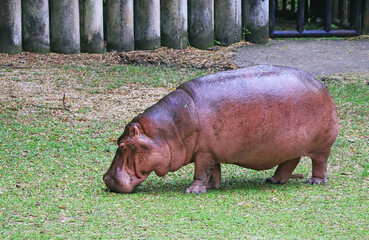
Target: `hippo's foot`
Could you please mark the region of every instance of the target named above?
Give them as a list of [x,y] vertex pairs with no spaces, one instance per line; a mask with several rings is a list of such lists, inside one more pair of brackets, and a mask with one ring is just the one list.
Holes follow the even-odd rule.
[[221,179],[221,168],[220,164],[215,162],[211,154],[207,153],[198,153],[195,158],[195,169],[194,180],[191,186],[186,189],[186,193],[193,193],[197,194],[204,193],[209,189],[217,189],[220,187]]
[[284,184],[288,181],[287,180],[277,179],[279,178],[270,177],[272,178],[267,178],[266,181],[266,183],[277,184]]
[[275,172],[273,177],[267,179],[266,182],[268,183],[279,184],[283,184],[287,183],[288,179],[291,178],[293,172],[300,160],[300,157],[297,157],[297,158],[286,161],[279,164]]
[[187,194],[192,193],[198,194],[205,193],[206,193],[207,189],[207,187],[202,185],[191,185],[191,186],[187,188],[185,193]]
[[219,183],[216,183],[212,181],[209,181],[208,186],[207,184],[207,189],[211,189],[215,190],[219,189],[220,185]]
[[311,177],[308,181],[307,183],[315,185],[326,184],[327,184],[328,180],[327,182],[327,178]]

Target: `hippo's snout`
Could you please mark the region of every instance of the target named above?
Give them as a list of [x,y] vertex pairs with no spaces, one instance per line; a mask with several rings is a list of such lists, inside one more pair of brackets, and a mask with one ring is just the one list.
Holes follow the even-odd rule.
[[109,189],[114,192],[123,193],[130,193],[134,188],[131,183],[130,178],[127,173],[117,173],[113,175],[109,173],[109,170],[108,172],[104,174],[103,179],[104,182]]

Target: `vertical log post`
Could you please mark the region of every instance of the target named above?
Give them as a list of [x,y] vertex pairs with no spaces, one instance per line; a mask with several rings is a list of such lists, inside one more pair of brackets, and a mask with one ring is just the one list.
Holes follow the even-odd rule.
[[134,0],[134,26],[135,44],[135,48],[141,50],[149,50],[158,49],[160,46],[160,0]]
[[325,0],[325,24],[324,29],[327,33],[328,32],[331,30],[332,18],[332,11],[333,1],[331,0]]
[[341,0],[340,5],[341,3],[341,23],[345,28],[349,27],[349,1],[347,0]]
[[338,24],[340,20],[339,19],[339,0],[333,0],[332,16],[332,23],[334,24]]
[[133,0],[108,0],[107,3],[107,40],[107,51],[130,51],[134,50],[134,7]]
[[307,0],[306,1],[302,0],[299,0],[298,3],[298,7],[297,12],[298,10],[297,23],[297,30],[300,34],[301,33],[304,31],[305,21],[305,15],[307,12],[306,8],[306,4]]
[[277,11],[278,6],[276,5],[278,5],[276,0],[272,0],[270,3],[269,8],[269,15],[270,23],[269,30],[269,34],[271,37],[274,32],[275,26],[275,21],[276,23],[275,19]]
[[214,5],[215,13],[215,38],[220,44],[224,46],[228,46],[236,42],[241,41],[242,37],[242,25],[241,0],[215,0],[215,7]]
[[82,51],[89,53],[102,53],[104,49],[104,45],[103,22],[103,0],[83,0],[83,6],[81,18],[81,22],[84,24],[81,26],[82,40]]
[[369,0],[363,0],[363,5],[362,20],[363,18],[362,25],[362,33],[365,34],[369,34]]
[[14,54],[22,52],[22,41],[21,18],[21,0],[1,0],[0,3],[0,52]]
[[243,17],[242,15],[243,21],[243,25],[244,29],[248,34],[245,35],[245,39],[253,43],[266,44],[269,40],[269,0],[243,0]]
[[353,0],[350,4],[350,10],[349,14],[350,18],[349,23],[350,21],[350,27],[356,31],[358,36],[359,35],[360,35],[362,28],[362,5],[362,0]]
[[191,46],[202,49],[206,49],[209,47],[214,45],[214,0],[204,0],[200,1],[196,0],[188,0],[188,7],[189,15],[188,19],[189,29],[188,28],[189,34],[189,41]]
[[22,30],[23,48],[25,51],[41,53],[46,53],[50,52],[50,45],[49,22],[49,4],[48,0],[35,0],[31,1],[22,1]]
[[291,14],[293,15],[295,13],[296,9],[296,0],[291,0]]
[[188,13],[187,9],[187,0],[161,0],[160,7],[160,15],[161,21],[160,19],[161,29],[161,44],[167,47],[177,49],[185,49],[187,46],[188,37],[187,24],[187,17]]
[[50,39],[51,49],[53,52],[69,54],[78,53],[80,52],[80,32],[79,25],[79,0],[50,0]]

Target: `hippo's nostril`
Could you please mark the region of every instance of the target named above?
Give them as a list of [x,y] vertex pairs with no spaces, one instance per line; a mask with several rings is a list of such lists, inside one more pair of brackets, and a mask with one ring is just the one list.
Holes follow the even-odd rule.
[[103,179],[104,182],[106,183],[110,181],[110,176],[108,174],[104,174]]

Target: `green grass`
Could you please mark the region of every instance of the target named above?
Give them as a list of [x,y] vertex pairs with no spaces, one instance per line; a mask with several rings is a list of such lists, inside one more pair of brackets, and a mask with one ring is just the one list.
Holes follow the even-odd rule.
[[[23,100],[18,98],[0,103],[0,239],[88,239],[92,238],[115,239],[127,238],[138,239],[152,238],[157,239],[240,239],[253,237],[260,239],[368,239],[369,208],[369,176],[368,121],[369,86],[357,81],[347,82],[327,81],[338,110],[341,126],[340,133],[329,160],[329,183],[323,187],[304,184],[311,171],[310,160],[304,157],[295,172],[303,174],[306,179],[292,179],[285,185],[271,185],[263,182],[273,174],[273,170],[259,172],[230,165],[222,166],[222,184],[219,190],[200,195],[186,195],[183,190],[191,184],[193,171],[192,164],[162,178],[152,175],[132,194],[117,194],[107,191],[101,178],[108,168],[114,155],[116,147],[109,139],[118,138],[127,119],[120,121],[80,121],[52,115],[48,110],[20,114],[20,110],[25,108]],[[193,70],[178,70],[170,68],[148,67],[83,65],[79,66],[48,67],[40,69],[22,69],[22,73],[0,70],[0,77],[6,75],[16,81],[39,81],[29,76],[39,76],[36,72],[43,72],[44,80],[58,83],[55,88],[68,88],[71,81],[75,82],[72,87],[77,86],[82,93],[107,93],[128,83],[136,82],[156,87],[171,83],[175,84],[205,73]]]

